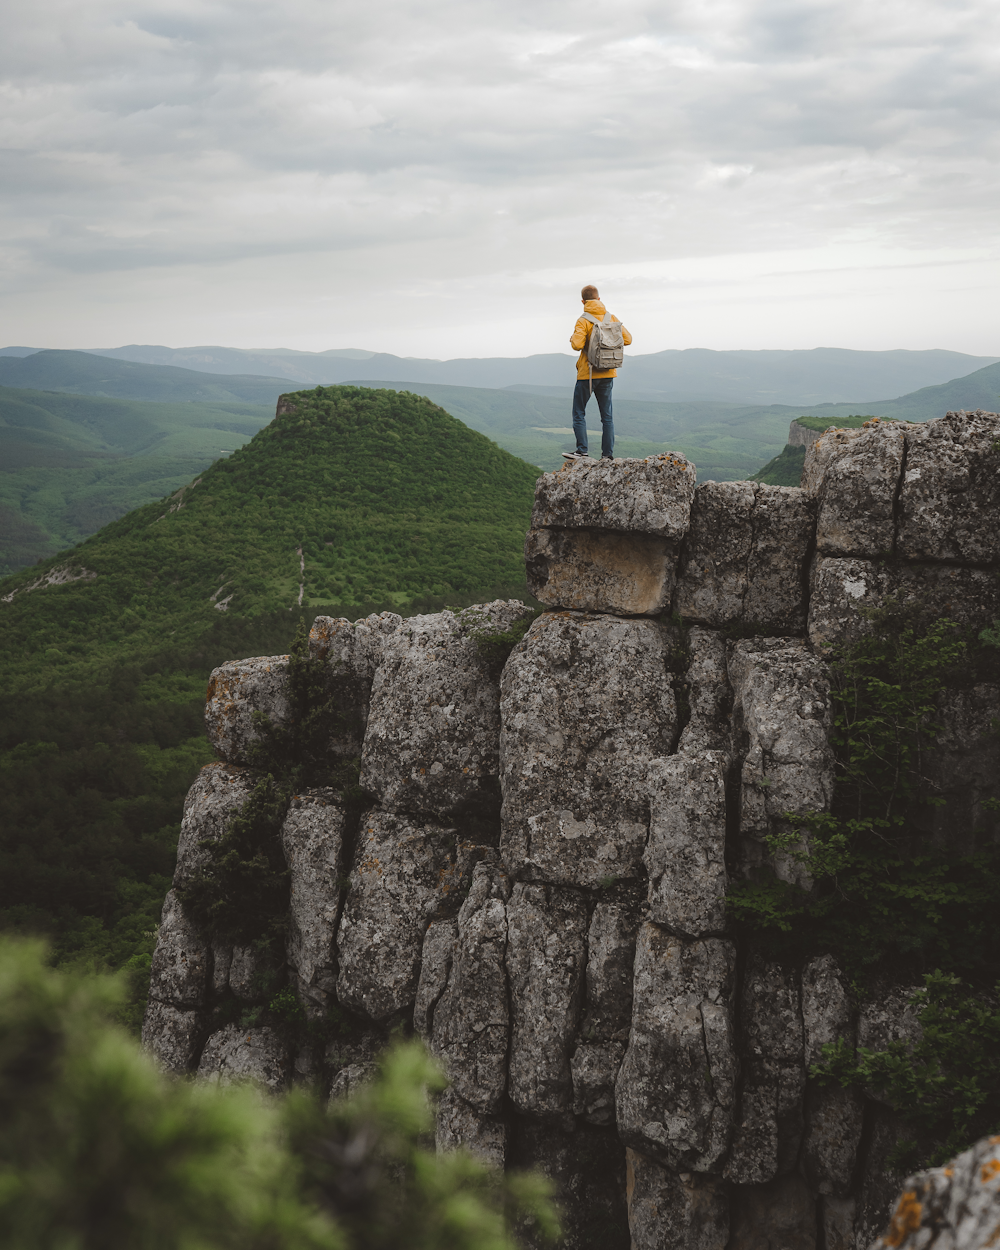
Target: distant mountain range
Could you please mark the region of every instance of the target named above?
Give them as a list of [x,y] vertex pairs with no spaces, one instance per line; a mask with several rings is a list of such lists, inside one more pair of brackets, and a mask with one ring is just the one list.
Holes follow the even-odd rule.
[[[1000,356],[975,356],[943,350],[870,352],[830,347],[809,350],[716,351],[705,349],[670,350],[628,356],[617,385],[619,393],[668,402],[705,401],[761,406],[813,406],[824,403],[856,404],[868,396],[893,397],[963,376],[1000,360]],[[251,350],[212,346],[184,348],[132,345],[117,348],[88,349],[83,354],[130,362],[240,378],[249,374],[321,385],[350,381],[361,373],[367,379],[497,389],[513,387],[557,387],[563,394],[573,381],[573,356],[568,353],[537,354],[526,357],[437,360],[404,357],[355,349],[339,349],[316,353],[282,349]],[[38,350],[28,347],[0,348],[0,357],[26,358]],[[34,385],[38,382],[13,382],[0,372],[0,385]]]

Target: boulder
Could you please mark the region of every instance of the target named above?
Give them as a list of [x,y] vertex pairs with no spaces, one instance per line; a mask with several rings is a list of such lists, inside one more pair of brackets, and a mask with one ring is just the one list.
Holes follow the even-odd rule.
[[441,1094],[436,1112],[435,1131],[436,1149],[441,1153],[461,1148],[476,1156],[480,1161],[501,1171],[505,1167],[508,1133],[506,1124],[501,1119],[484,1115],[465,1103],[450,1086]]
[[654,535],[677,541],[687,532],[696,479],[696,467],[679,454],[670,452],[642,459],[627,458],[610,461],[581,461],[565,465],[557,472],[542,474],[537,483],[531,524],[534,529],[546,528],[597,529]]
[[728,1187],[719,1177],[689,1172],[678,1173],[630,1148],[626,1152],[628,1214],[632,1250],[726,1250],[729,1239],[730,1210]]
[[847,645],[872,632],[872,621],[862,613],[884,607],[888,599],[915,610],[927,623],[943,616],[976,633],[1000,618],[1000,582],[991,570],[943,564],[904,564],[897,562],[877,563],[860,559],[817,556],[812,567],[808,632],[811,645],[820,650]]
[[652,761],[647,777],[650,806],[649,838],[643,855],[648,875],[649,919],[689,938],[723,931],[726,920],[725,897],[727,882],[725,860],[727,815],[725,789],[728,755],[718,751],[707,751],[694,755],[676,755]]
[[904,423],[874,420],[865,428],[854,430],[836,430],[825,434],[806,450],[803,487],[817,499],[816,549],[823,554],[872,558],[887,556],[893,552],[895,533],[895,505],[901,482],[907,428]]
[[682,940],[647,922],[640,927],[635,961],[632,1028],[628,1048],[616,1084],[617,1121],[620,1138],[629,1146],[677,1170],[711,1171],[719,1166],[728,1149],[733,1129],[737,1060],[733,1034],[736,954],[732,943],[720,939]]
[[214,762],[202,768],[186,796],[179,836],[173,886],[184,887],[208,861],[208,853],[199,843],[218,840],[224,833],[229,821],[249,798],[258,775],[248,770]]
[[288,655],[233,660],[213,670],[210,676],[206,699],[205,720],[207,735],[214,749],[223,760],[232,764],[250,764],[251,747],[261,741],[260,731],[253,723],[254,712],[262,712],[277,726],[289,725],[292,715],[288,687]]
[[505,632],[528,611],[520,601],[498,601],[456,614],[450,611],[410,618],[380,641],[381,660],[374,681],[362,759],[361,785],[376,795],[383,810],[446,819],[458,812],[473,809],[495,814],[499,806],[499,691],[476,639],[488,633]]
[[192,1071],[197,1063],[205,1033],[205,1013],[197,1010],[186,1010],[157,1000],[151,997],[148,1001],[143,1020],[141,1038],[143,1049],[151,1055],[158,1066],[166,1072],[180,1075]]
[[669,607],[674,588],[677,559],[677,543],[649,534],[625,534],[602,530],[541,528],[530,530],[526,536],[524,550],[527,584],[532,594],[548,607],[612,613],[625,616],[657,615]]
[[547,613],[538,619],[508,660],[501,683],[501,774],[503,794],[502,856],[516,878],[595,887],[614,879],[639,878],[649,818],[644,779],[651,759],[671,753],[677,734],[676,704],[665,664],[676,632],[661,622],[571,613]]
[[346,815],[330,791],[309,791],[293,798],[281,831],[282,844],[290,875],[290,895],[286,951],[289,965],[295,975],[298,995],[307,1016],[319,1018],[334,1001],[336,978],[334,947],[340,900]]
[[424,940],[414,1019],[416,1027],[443,1065],[457,1097],[481,1115],[496,1110],[505,1090],[510,1027],[506,973],[504,961],[508,930],[505,901],[508,889],[505,877],[496,863],[479,863],[474,870],[471,888],[456,921],[443,920],[431,925]]
[[205,1044],[197,1071],[197,1077],[217,1085],[228,1085],[235,1082],[250,1081],[273,1093],[287,1087],[291,1074],[291,1057],[287,1044],[275,1030],[267,1027],[244,1028],[237,1024],[230,1024],[210,1036]]
[[421,947],[429,923],[447,906],[455,877],[455,830],[422,823],[414,819],[374,810],[363,818],[337,938],[339,969],[337,989],[338,1001],[375,1021],[384,1021],[413,1006],[418,982]]
[[167,894],[162,908],[160,925],[152,961],[149,993],[152,998],[183,1008],[203,1007],[207,998],[211,959],[211,948],[186,915],[176,890],[171,889]]
[[889,1221],[889,1226],[872,1246],[872,1250],[921,1250],[932,1245],[943,1250],[985,1250],[1000,1243],[1000,1136],[985,1137],[944,1166],[919,1172],[906,1179]]
[[813,500],[801,489],[742,482],[709,483],[697,487],[673,607],[683,618],[715,628],[738,624],[762,633],[797,634],[805,631],[807,605],[807,559],[813,545],[815,508]]
[[708,750],[730,750],[729,708],[731,697],[727,674],[726,643],[718,632],[695,626],[689,630],[687,642],[689,657],[684,679],[690,716],[680,736],[677,753],[689,755]]
[[509,1095],[518,1110],[540,1117],[566,1117],[572,1110],[573,1094],[570,1054],[583,1007],[588,915],[582,897],[574,891],[549,886],[516,883],[507,907],[507,943],[506,958],[512,1021],[509,1067]]
[[[828,738],[832,720],[828,677],[824,663],[812,655],[804,642],[788,639],[756,639],[739,640],[730,647],[729,674],[734,696],[733,724],[735,741],[744,759],[741,772],[740,829],[744,844],[744,869],[750,872],[761,859],[768,859],[760,840],[786,825],[785,814],[803,815],[828,809],[833,795],[834,757]],[[773,859],[773,867],[784,880],[800,880],[802,868],[784,855]]]
[[740,1101],[732,1152],[724,1174],[736,1184],[762,1184],[792,1169],[797,1159],[803,1133],[803,1097],[805,1081],[803,1024],[797,975],[752,955],[742,985],[741,1037],[739,1047],[742,1058]]
[[896,553],[901,559],[923,561],[954,561],[994,565],[1000,563],[1000,532],[992,520],[1000,511],[1000,414],[979,411],[950,413],[944,418],[906,429],[906,465],[898,502],[899,518]]

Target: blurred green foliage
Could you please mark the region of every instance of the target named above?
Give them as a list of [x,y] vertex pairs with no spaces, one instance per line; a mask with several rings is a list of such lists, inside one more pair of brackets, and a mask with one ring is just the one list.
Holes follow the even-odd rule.
[[353,1100],[325,1107],[317,1095],[301,1090],[282,1098],[267,1098],[250,1087],[220,1088],[165,1078],[109,1018],[121,998],[121,985],[110,979],[59,973],[45,966],[41,945],[0,941],[0,1242],[14,1250],[379,1250],[405,1245],[425,1250],[513,1250],[513,1219],[531,1220],[541,1233],[555,1234],[556,1219],[546,1183],[533,1175],[502,1177],[460,1151],[439,1157],[428,1140],[434,1123],[428,1094],[443,1087],[441,1076],[419,1044],[400,1045],[384,1057],[380,1076]]

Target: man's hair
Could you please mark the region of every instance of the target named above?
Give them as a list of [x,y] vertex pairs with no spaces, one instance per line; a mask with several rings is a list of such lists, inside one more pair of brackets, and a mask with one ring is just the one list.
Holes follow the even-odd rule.
[[587,285],[582,288],[581,297],[584,300],[599,299],[599,294],[598,289],[592,285]]

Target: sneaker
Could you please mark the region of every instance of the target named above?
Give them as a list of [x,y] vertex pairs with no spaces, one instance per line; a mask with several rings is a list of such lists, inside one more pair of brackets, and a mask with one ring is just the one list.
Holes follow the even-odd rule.
[[584,460],[590,460],[593,458],[587,453],[581,453],[575,451],[571,452],[566,452],[562,453],[563,458],[569,461]]

